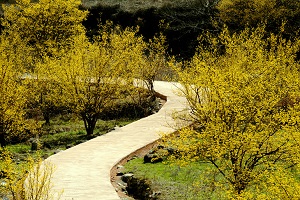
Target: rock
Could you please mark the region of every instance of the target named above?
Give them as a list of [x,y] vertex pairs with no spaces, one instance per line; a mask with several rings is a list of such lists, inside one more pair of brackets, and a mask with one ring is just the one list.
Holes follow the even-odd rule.
[[147,152],[150,154],[154,154],[155,153],[155,149],[151,149]]
[[118,164],[117,169],[123,169],[125,167],[121,165],[119,165]]
[[160,157],[155,153],[149,153],[145,155],[144,158],[144,163],[156,163],[164,161],[162,160],[164,159]]
[[121,176],[125,174],[122,172],[118,172],[117,171],[116,176]]
[[144,158],[144,163],[151,163],[152,158],[156,157],[153,153],[149,153],[145,155]]
[[121,176],[121,180],[126,183],[130,180],[128,179],[130,179],[135,175],[131,173],[126,173],[128,174],[125,174]]
[[134,156],[128,160],[130,161],[138,158],[138,156],[134,155],[136,156]]
[[122,191],[126,191],[127,184],[123,182],[119,182],[117,183],[119,187],[120,187]]
[[165,147],[161,145],[158,146],[150,150],[144,157],[144,163],[156,163],[161,162],[168,157],[168,156],[173,154],[176,153],[177,150],[171,147]]
[[118,171],[117,170],[116,176],[121,176],[125,174],[121,171],[125,168],[123,167],[125,166],[119,165],[116,167]]

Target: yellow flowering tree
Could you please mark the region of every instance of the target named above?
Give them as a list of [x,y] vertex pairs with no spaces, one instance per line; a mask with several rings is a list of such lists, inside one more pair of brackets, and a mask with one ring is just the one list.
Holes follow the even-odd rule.
[[194,120],[194,126],[182,129],[177,136],[166,141],[176,147],[182,160],[194,161],[199,160],[211,163],[212,167],[218,171],[224,178],[222,184],[230,194],[230,198],[261,199],[270,199],[275,196],[281,199],[291,199],[300,197],[300,185],[296,178],[299,160],[299,144],[300,140],[299,119],[300,105],[299,101],[300,93],[300,82],[299,63],[295,58],[300,46],[300,39],[293,43],[275,35],[267,37],[264,28],[260,27],[254,30],[245,29],[242,33],[230,35],[226,29],[217,37],[208,36],[200,38],[202,44],[209,44],[208,46],[200,45],[196,54],[184,70],[178,69],[179,81],[183,86],[182,92],[187,99],[191,109],[190,115]]
[[153,85],[155,80],[159,77],[163,77],[169,69],[167,64],[168,60],[167,54],[166,51],[167,46],[166,45],[166,39],[164,35],[160,34],[151,39],[150,39],[148,43],[145,43],[145,49],[143,55],[141,55],[142,60],[143,61],[139,63],[142,65],[138,67],[136,73],[138,78],[139,78],[144,81],[144,83],[149,91],[153,93],[154,91],[154,87]]
[[28,116],[30,116],[30,118],[37,119],[41,116],[43,116],[44,124],[46,125],[50,125],[50,119],[56,114],[62,111],[63,107],[64,108],[60,100],[59,96],[61,93],[59,83],[52,81],[50,77],[52,76],[45,61],[43,61],[35,64],[35,72],[33,75],[29,74],[23,74],[24,79],[28,79],[24,83],[24,85],[27,89],[28,93],[28,97],[26,105],[26,108],[28,112]]
[[25,124],[24,113],[25,115],[24,108],[26,104],[26,90],[24,86],[22,86],[21,81],[22,69],[16,65],[18,56],[14,56],[12,52],[7,48],[9,45],[8,41],[1,37],[0,40],[0,97],[0,142],[1,146],[5,146],[11,139],[15,137],[20,136],[24,133]]
[[[0,189],[0,194],[3,199],[22,200],[53,200],[56,194],[50,193],[52,186],[51,179],[55,166],[49,162],[43,161],[39,153],[35,154],[34,157],[28,156],[26,160],[21,163],[16,163],[13,158],[13,156],[8,150],[4,148],[0,148],[0,165],[1,177],[2,181],[5,181],[5,184],[1,184]],[[56,195],[60,196],[61,192]]]
[[101,117],[104,110],[112,107],[129,97],[134,90],[134,68],[140,61],[140,56],[143,51],[144,43],[141,37],[136,37],[136,31],[132,29],[121,30],[121,27],[108,28],[111,26],[108,24],[101,33],[100,38],[95,38],[92,44],[84,37],[78,37],[75,43],[74,48],[65,54],[60,60],[56,60],[49,58],[48,62],[45,63],[53,76],[55,82],[59,82],[62,89],[60,98],[62,102],[82,118],[88,135],[92,135],[97,121]]
[[31,96],[29,108],[38,110],[44,117],[46,124],[50,124],[50,118],[51,114],[55,108],[55,93],[56,85],[46,80],[49,75],[47,66],[43,64],[45,57],[59,58],[67,51],[72,48],[74,38],[85,34],[85,30],[82,23],[88,13],[79,9],[81,2],[80,0],[41,0],[37,2],[32,2],[29,0],[17,0],[15,5],[3,5],[4,15],[2,22],[4,29],[3,34],[10,42],[9,47],[15,51],[15,54],[19,54],[24,57],[24,62],[19,64],[27,69],[27,78],[31,79],[27,86],[29,87]]
[[235,30],[243,30],[246,26],[255,27],[263,22],[267,24],[267,30],[276,33],[280,32],[280,27],[284,21],[286,28],[284,33],[289,36],[295,37],[299,31],[300,24],[299,20],[300,14],[300,2],[293,0],[243,0],[220,0],[218,4],[217,8],[219,12],[220,19],[224,22],[231,28]]
[[33,3],[29,0],[17,0],[15,4],[3,6],[4,12],[4,17],[2,21],[2,26],[4,26],[4,33],[11,38],[20,38],[23,43],[34,53],[35,57],[39,59],[44,55],[51,56],[60,56],[61,51],[63,51],[72,44],[73,38],[78,35],[85,34],[85,30],[82,23],[88,13],[79,9],[81,2],[80,0],[41,0],[37,3]]

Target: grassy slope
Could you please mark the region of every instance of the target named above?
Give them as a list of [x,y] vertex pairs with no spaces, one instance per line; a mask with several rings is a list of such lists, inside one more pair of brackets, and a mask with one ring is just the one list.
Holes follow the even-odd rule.
[[158,163],[154,164],[148,163],[144,164],[142,158],[138,158],[132,160],[125,165],[125,172],[133,172],[136,177],[149,180],[151,184],[151,189],[156,192],[160,192],[159,199],[162,200],[168,200],[187,199],[191,200],[206,199],[224,199],[224,193],[213,182],[208,180],[214,180],[222,178],[220,175],[209,176],[206,172],[211,170],[212,166],[207,163],[191,163],[187,166],[179,166],[174,164],[162,163]]

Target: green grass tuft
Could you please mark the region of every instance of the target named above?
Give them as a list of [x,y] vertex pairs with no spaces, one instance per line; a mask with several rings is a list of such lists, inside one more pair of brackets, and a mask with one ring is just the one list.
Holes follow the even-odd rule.
[[10,152],[21,154],[27,153],[30,152],[31,146],[29,144],[22,143],[18,144],[10,145],[6,146],[7,150]]

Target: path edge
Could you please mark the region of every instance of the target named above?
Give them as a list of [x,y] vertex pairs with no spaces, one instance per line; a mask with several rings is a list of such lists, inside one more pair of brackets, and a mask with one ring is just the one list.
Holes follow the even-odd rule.
[[[118,166],[122,166],[133,158],[136,157],[140,157],[146,155],[148,151],[150,151],[153,147],[157,146],[161,139],[162,138],[159,138],[154,141],[150,142],[150,143],[139,148],[135,150],[126,156],[117,161],[113,166],[110,171],[110,181],[116,192],[120,198],[120,199],[123,197],[128,197],[124,192],[118,189],[119,187],[117,183],[117,179]],[[156,97],[166,101],[167,102],[168,101],[168,97],[167,96],[155,91],[155,95]],[[163,107],[162,105],[161,110]]]

